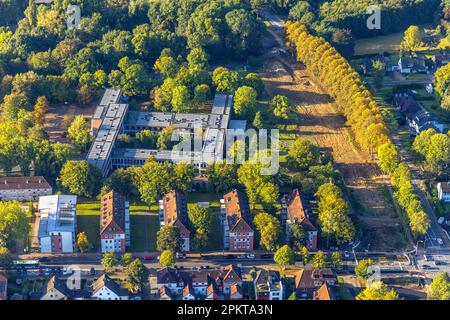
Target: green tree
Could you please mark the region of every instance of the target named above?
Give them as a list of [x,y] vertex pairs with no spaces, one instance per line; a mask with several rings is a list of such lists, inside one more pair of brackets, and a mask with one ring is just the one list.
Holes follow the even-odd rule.
[[41,96],[39,97],[38,97],[37,101],[34,107],[34,113],[33,111],[34,121],[35,123],[40,126],[44,126],[45,122],[45,115],[48,109],[48,102],[45,96]]
[[171,78],[175,77],[176,73],[178,69],[178,64],[175,59],[171,56],[160,56],[156,61],[154,67],[154,69],[166,77],[171,77]]
[[119,262],[115,253],[111,252],[105,252],[101,260],[101,263],[106,272],[111,270],[119,264]]
[[253,115],[256,109],[257,105],[257,92],[253,88],[246,86],[241,86],[236,90],[234,98],[234,110],[237,116],[243,118],[248,118]]
[[253,126],[258,129],[262,129],[264,126],[262,118],[261,113],[260,111],[257,111],[255,115],[254,119],[252,123]]
[[94,197],[98,195],[100,190],[101,185],[102,177],[100,170],[96,167],[90,164],[86,160],[74,161],[76,160],[71,160],[66,162],[62,168],[59,179],[59,182],[72,193],[77,195],[89,197]]
[[174,252],[170,250],[165,250],[161,253],[160,257],[159,262],[162,267],[168,267],[173,266],[176,262],[176,256]]
[[434,277],[428,289],[428,299],[435,300],[450,300],[450,279],[447,273],[445,272],[441,272],[434,276]]
[[122,266],[126,268],[134,261],[133,255],[130,253],[124,253],[121,257],[120,261]]
[[387,286],[384,283],[380,282],[374,282],[370,287],[366,287],[363,291],[356,296],[356,300],[399,300],[399,297],[396,291],[392,289],[388,290]]
[[403,51],[407,51],[409,52],[414,51],[419,48],[422,42],[422,38],[420,30],[418,26],[411,26],[405,31],[403,40],[401,44],[401,48]]
[[288,160],[293,166],[304,169],[309,167],[314,164],[318,161],[319,153],[318,147],[311,142],[303,138],[297,138],[292,144],[288,152]]
[[294,250],[287,245],[284,245],[275,252],[274,257],[274,261],[284,269],[282,270],[284,270],[286,266],[295,264],[295,254]]
[[273,108],[273,112],[276,117],[284,119],[288,119],[290,114],[293,110],[292,106],[289,102],[287,97],[282,95],[277,95],[271,99],[271,107]]
[[207,208],[203,207],[201,207],[197,204],[194,204],[188,208],[188,215],[189,219],[193,226],[195,230],[198,229],[202,229],[206,231],[207,232],[209,232],[211,228],[211,219]]
[[300,250],[302,258],[302,262],[304,266],[307,264],[311,261],[311,256],[308,250],[304,245]]
[[25,242],[28,238],[30,230],[29,219],[26,211],[22,208],[18,202],[13,201],[11,202],[0,202],[0,247],[5,247],[11,250],[15,249],[16,242]]
[[217,91],[220,92],[233,91],[237,88],[239,81],[239,76],[237,72],[233,71],[230,70],[224,67],[218,67],[213,71],[212,78],[213,83],[215,86]]
[[398,166],[401,160],[396,146],[391,143],[387,143],[382,145],[378,148],[378,163],[381,169],[385,172],[390,174],[394,172],[394,171]]
[[307,239],[307,234],[303,227],[299,224],[295,223],[290,227],[289,234],[289,242],[293,247],[302,248],[302,247]]
[[209,185],[211,189],[217,193],[224,193],[228,192],[234,188],[238,185],[237,166],[233,164],[228,164],[224,162],[222,163],[216,163],[212,165],[207,168],[208,180]]
[[269,210],[273,209],[273,207],[278,200],[279,192],[278,185],[272,182],[271,181],[272,177],[268,175],[262,175],[262,165],[257,164],[246,161],[238,169],[238,182],[242,183],[245,186],[247,195],[249,199],[250,208],[254,208],[259,203],[265,208]]
[[381,87],[384,77],[386,73],[385,69],[386,67],[385,63],[379,60],[375,60],[374,62],[373,60],[373,68],[375,72],[375,76],[374,78],[376,87],[379,88]]
[[87,122],[82,115],[80,115],[76,117],[75,118],[71,124],[68,129],[68,137],[72,144],[81,149],[86,149],[87,144],[90,142],[90,137],[88,129],[88,124]]
[[126,283],[129,290],[133,293],[137,293],[142,292],[142,289],[145,284],[148,283],[148,277],[149,273],[148,270],[142,263],[139,259],[135,259],[135,260],[131,262],[128,266],[126,270]]
[[313,265],[315,269],[322,269],[326,267],[327,265],[327,260],[326,253],[320,250],[313,256]]
[[93,247],[91,243],[89,241],[87,236],[85,232],[79,232],[77,236],[77,246],[80,252],[83,253],[89,252],[92,248]]
[[331,257],[330,258],[332,267],[335,268],[339,269],[342,268],[343,263],[342,258],[342,256],[340,252],[336,251],[331,253]]
[[179,113],[185,113],[189,111],[191,107],[190,104],[191,103],[190,98],[189,92],[187,87],[183,85],[179,86],[177,86],[173,89],[171,102],[173,111]]
[[5,247],[0,247],[0,266],[7,267],[13,263],[13,260],[10,251]]
[[365,280],[369,279],[369,278],[372,274],[370,271],[370,269],[374,264],[372,260],[370,259],[366,259],[364,260],[360,260],[355,268],[355,274],[356,274],[358,278]]
[[245,76],[244,80],[244,84],[247,86],[251,87],[257,91],[258,97],[261,97],[264,92],[265,86],[264,88],[264,83],[262,79],[259,74],[255,73],[249,73]]
[[180,231],[178,228],[168,225],[163,225],[157,233],[157,250],[161,252],[166,251],[164,250],[169,250],[173,252],[181,252],[182,240],[180,236]]

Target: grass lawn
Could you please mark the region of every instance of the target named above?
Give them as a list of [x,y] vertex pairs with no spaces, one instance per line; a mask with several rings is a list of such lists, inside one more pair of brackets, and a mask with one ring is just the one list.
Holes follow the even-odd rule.
[[[130,205],[131,241],[131,246],[130,250],[134,252],[145,251],[154,251],[156,248],[156,233],[159,228],[158,213],[158,206],[154,205],[150,207],[140,202],[132,203]],[[100,247],[99,223],[100,205],[100,201],[94,200],[83,200],[77,204],[77,226],[78,232],[84,231],[87,235],[88,238],[94,246],[94,251],[99,251]]]
[[[130,202],[131,246],[129,250],[132,252],[144,252],[156,250],[156,236],[159,228],[158,205],[152,205],[149,209],[149,206],[140,202]],[[95,252],[100,250],[99,220],[100,206],[100,201],[94,200],[82,199],[77,205],[77,226],[78,232],[85,232],[89,240],[94,246]],[[201,202],[210,202],[210,207],[212,227],[211,237],[208,246],[208,250],[217,250],[222,248],[222,226],[220,223],[220,195],[213,193],[193,193],[187,195],[189,205]]]

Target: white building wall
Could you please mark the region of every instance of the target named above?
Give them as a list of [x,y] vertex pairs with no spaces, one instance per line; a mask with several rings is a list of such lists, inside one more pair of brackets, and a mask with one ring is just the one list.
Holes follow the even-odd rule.
[[0,190],[0,201],[14,201],[12,200],[21,201],[37,201],[39,197],[40,196],[51,195],[52,193],[52,189],[50,188],[43,188],[41,189],[18,189],[4,190]]
[[41,237],[40,240],[40,244],[41,252],[44,253],[51,253],[51,241],[50,237]]
[[93,293],[92,297],[98,300],[129,300],[129,297],[127,296],[120,296],[116,294],[112,291],[107,288],[108,287],[103,287],[103,288],[99,290],[94,294]]
[[101,251],[104,252],[113,252],[120,253],[121,251],[121,240],[125,238],[125,234],[115,234],[113,239],[101,239]]

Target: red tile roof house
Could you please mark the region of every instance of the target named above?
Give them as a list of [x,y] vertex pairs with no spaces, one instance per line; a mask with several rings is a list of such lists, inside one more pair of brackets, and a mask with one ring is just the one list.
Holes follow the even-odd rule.
[[37,201],[40,196],[52,195],[52,188],[45,178],[41,176],[34,176],[32,177],[4,177],[0,178],[0,201],[10,201],[14,200],[19,201]]
[[187,202],[184,193],[180,191],[176,190],[164,195],[163,199],[159,201],[160,213],[160,225],[170,225],[176,227],[180,230],[180,235],[183,241],[181,251],[190,251],[190,232],[188,228],[188,219]]
[[101,251],[106,252],[125,253],[126,247],[130,247],[130,225],[129,202],[125,200],[124,196],[112,191],[101,197],[100,220]]
[[310,300],[317,299],[324,296],[324,288],[320,288],[326,283],[328,287],[333,288],[337,283],[337,277],[335,273],[332,269],[328,268],[323,269],[303,269],[296,273],[295,278],[295,290],[296,298],[300,300]]
[[4,275],[0,274],[0,300],[6,300],[7,298],[7,288],[8,280]]
[[157,287],[160,293],[160,299],[164,300],[168,298],[178,297],[184,300],[192,299],[192,296],[197,299],[242,299],[242,280],[240,268],[233,265],[229,265],[220,269],[210,269],[190,270],[190,271],[173,268],[165,268],[157,271]]
[[254,231],[250,225],[251,215],[247,199],[242,193],[235,189],[224,195],[223,199],[221,199],[221,212],[224,228],[224,249],[232,251],[252,251],[254,246]]
[[298,189],[294,189],[291,193],[285,196],[282,201],[282,208],[285,214],[286,218],[286,237],[288,238],[292,224],[298,224],[304,228],[307,233],[307,237],[306,246],[309,251],[317,251],[317,244],[318,230],[311,221],[310,216],[307,211],[306,207]]

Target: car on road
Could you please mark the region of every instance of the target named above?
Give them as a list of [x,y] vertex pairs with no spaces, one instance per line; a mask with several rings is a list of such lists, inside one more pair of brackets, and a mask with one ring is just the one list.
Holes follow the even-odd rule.
[[49,260],[49,258],[47,257],[42,257],[38,259],[40,263],[41,262],[48,262]]
[[245,259],[246,257],[246,255],[242,254],[243,255],[239,255],[238,254],[237,259]]
[[[184,253],[176,253],[176,258],[179,259],[186,259],[186,254]],[[204,257],[202,256],[201,256],[202,258]]]
[[437,222],[438,222],[438,224],[442,225],[445,221],[445,217],[440,217]]
[[150,261],[153,260],[153,256],[149,255],[148,256],[144,256],[144,260],[146,261]]
[[90,270],[90,275],[94,276],[96,273],[96,271],[94,267],[91,267]]
[[443,245],[443,240],[441,238],[437,238],[436,240],[439,245]]
[[272,257],[272,255],[270,254],[261,254],[260,257],[262,259],[271,259]]
[[346,259],[350,258],[350,255],[348,251],[344,251],[344,256]]
[[226,259],[230,260],[235,259],[235,255],[229,254],[225,256],[225,260]]
[[255,259],[255,255],[253,254],[249,254],[245,257],[248,259]]

